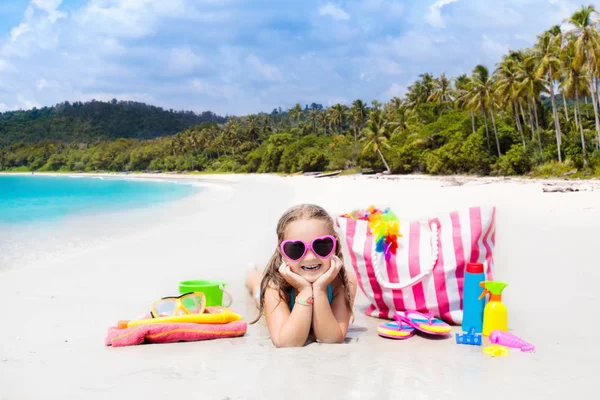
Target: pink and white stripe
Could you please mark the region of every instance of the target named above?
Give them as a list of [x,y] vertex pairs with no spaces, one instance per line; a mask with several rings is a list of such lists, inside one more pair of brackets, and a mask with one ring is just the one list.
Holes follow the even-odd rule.
[[[402,236],[398,240],[398,252],[387,260],[375,250],[374,239],[368,226],[368,221],[355,220],[341,216],[337,218],[342,244],[346,246],[361,290],[371,302],[365,313],[370,316],[392,320],[394,311],[417,310],[423,312],[433,312],[436,316],[449,323],[458,325],[462,323],[462,298],[465,267],[468,262],[482,262],[486,268],[487,279],[492,279],[493,257],[495,242],[495,207],[472,207],[465,209],[446,213],[415,221],[400,221],[400,232]],[[376,267],[379,271],[379,280],[375,271]]]

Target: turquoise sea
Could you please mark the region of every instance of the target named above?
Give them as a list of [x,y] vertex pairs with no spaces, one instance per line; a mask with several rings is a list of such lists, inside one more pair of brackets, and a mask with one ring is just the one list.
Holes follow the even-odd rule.
[[0,179],[0,225],[5,224],[15,225],[56,220],[78,215],[93,214],[109,211],[120,211],[133,208],[144,207],[185,197],[198,192],[201,188],[188,183],[171,182],[142,179],[128,179],[108,177],[20,175],[2,175]]

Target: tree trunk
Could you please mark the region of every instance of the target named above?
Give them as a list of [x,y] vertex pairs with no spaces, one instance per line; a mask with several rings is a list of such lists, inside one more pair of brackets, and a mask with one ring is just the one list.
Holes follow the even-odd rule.
[[559,162],[562,162],[561,149],[561,141],[562,143],[560,124],[557,111],[554,95],[554,83],[552,77],[552,69],[550,68],[549,72],[550,94],[552,102],[553,114],[554,118],[556,138],[557,142],[557,146],[558,158]]
[[521,112],[521,114],[523,118],[523,125],[525,126],[527,123],[527,119],[523,109],[521,100],[519,98],[518,102]]
[[563,89],[562,95],[565,112],[565,116],[568,123],[569,122],[568,107],[564,90]]
[[488,145],[488,151],[491,147],[490,138],[489,133],[487,121],[486,111],[485,108],[482,108],[482,110],[484,118],[484,122],[485,126],[486,134]]
[[600,86],[599,80],[600,82],[600,77],[596,77],[595,79],[596,83],[596,99],[598,106],[599,108],[600,106],[600,90],[599,86]]
[[379,148],[377,148],[377,152],[378,152],[382,160],[385,165],[387,171],[389,172],[391,171],[389,166],[386,161],[382,153]]
[[530,99],[528,97],[527,102],[529,114],[529,119],[531,130],[532,137],[531,138],[532,141],[535,140],[535,132],[533,120],[533,112],[532,112]]
[[542,150],[542,146],[541,141],[539,124],[538,120],[536,100],[534,99],[532,99],[533,104],[534,108],[535,120],[536,124],[537,134],[540,151]]
[[475,120],[473,111],[470,111],[471,118],[472,124],[472,133],[475,133],[476,132],[475,125]]
[[577,113],[577,109],[575,105],[573,109],[574,115],[574,119],[576,126],[576,132],[579,128],[579,125]]
[[491,109],[490,112],[492,119],[495,136],[495,139],[497,147],[498,156],[500,157],[501,155],[500,147],[499,142],[496,124],[495,123],[495,119],[493,111],[493,109]]
[[522,126],[519,118],[518,111],[516,104],[516,102],[513,98],[512,104],[513,102],[513,108],[515,120],[522,139],[523,144],[524,148],[526,148],[526,144]]
[[[581,115],[579,115],[579,126],[581,138],[582,150],[583,159],[584,167],[588,166],[587,165],[587,157],[585,147],[585,140],[582,126]],[[578,86],[578,79],[575,79],[575,105],[576,119],[577,117],[577,113],[579,113],[579,107]]]
[[589,61],[588,62],[588,66],[587,66],[589,77],[590,75],[590,89],[594,111],[595,117],[595,124],[598,138],[597,145],[597,149],[599,149],[600,151],[600,122],[598,112],[598,105],[596,101],[596,95],[593,81],[593,77]]

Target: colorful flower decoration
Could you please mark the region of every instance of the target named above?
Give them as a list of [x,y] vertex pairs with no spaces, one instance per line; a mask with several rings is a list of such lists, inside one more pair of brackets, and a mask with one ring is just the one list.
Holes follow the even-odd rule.
[[366,220],[373,236],[376,242],[376,252],[384,253],[386,260],[388,260],[392,254],[396,254],[397,246],[397,239],[402,236],[399,232],[400,225],[398,217],[388,208],[381,210],[373,206],[371,206],[366,209],[358,209],[344,215],[346,217],[358,220]]

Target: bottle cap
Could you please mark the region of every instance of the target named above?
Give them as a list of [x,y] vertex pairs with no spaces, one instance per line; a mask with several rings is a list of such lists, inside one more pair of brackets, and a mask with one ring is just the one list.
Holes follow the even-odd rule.
[[482,263],[467,263],[466,270],[466,272],[476,274],[483,273],[484,271],[484,267]]

